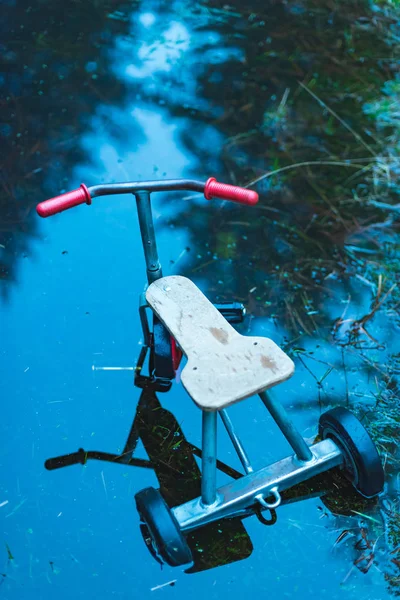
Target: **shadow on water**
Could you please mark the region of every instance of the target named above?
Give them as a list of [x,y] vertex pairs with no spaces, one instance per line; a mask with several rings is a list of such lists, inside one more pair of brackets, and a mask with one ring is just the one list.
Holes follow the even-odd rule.
[[[0,272],[4,297],[18,280],[18,261],[28,257],[39,230],[33,208],[37,201],[66,189],[77,165],[95,165],[96,155],[88,135],[97,143],[106,129],[109,143],[122,151],[115,159],[127,175],[133,172],[134,150],[147,142],[144,120],[132,115],[132,108],[152,112],[177,127],[177,142],[193,160],[189,169],[198,176],[215,174],[237,184],[251,184],[260,192],[260,205],[249,211],[219,203],[201,210],[206,202],[195,198],[174,206],[174,216],[162,217],[164,230],[172,234],[188,222],[189,250],[177,269],[197,280],[208,280],[207,291],[215,300],[233,298],[245,302],[252,317],[265,318],[271,331],[285,326],[284,348],[301,366],[300,377],[308,377],[315,399],[315,410],[342,403],[358,412],[374,435],[388,475],[392,504],[367,514],[385,523],[374,539],[384,538],[393,553],[400,544],[398,510],[398,375],[400,371],[399,316],[398,124],[392,106],[400,94],[398,83],[398,24],[394,13],[360,0],[290,3],[278,1],[241,3],[234,0],[227,5],[213,1],[194,5],[187,2],[162,3],[70,2],[67,22],[61,3],[4,4],[1,31],[2,152],[0,203]],[[370,537],[354,515],[342,518],[348,552],[356,568],[370,571]],[[157,462],[156,472],[166,498],[173,487]],[[142,412],[158,400],[143,397],[136,416],[143,426]],[[394,594],[398,590],[398,572],[384,574]],[[313,402],[297,396],[295,409],[304,412]],[[192,461],[193,490],[198,489],[197,468]],[[332,513],[346,514],[331,502],[327,502]],[[250,542],[243,537],[243,553],[250,552]],[[391,554],[388,563],[397,568],[397,554]],[[163,176],[163,164],[155,166],[155,176]],[[91,458],[110,460],[100,452]],[[354,541],[352,527],[358,528]]]

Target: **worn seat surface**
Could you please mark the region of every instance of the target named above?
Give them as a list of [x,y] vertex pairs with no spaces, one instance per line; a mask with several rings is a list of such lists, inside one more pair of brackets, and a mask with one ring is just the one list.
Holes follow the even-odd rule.
[[236,331],[190,279],[180,276],[168,276],[153,282],[146,291],[146,300],[178,343],[188,360],[181,374],[181,381],[191,398],[201,409],[211,411],[218,410],[269,388],[287,379],[293,374],[294,366],[292,361],[272,340],[262,337],[243,336]]

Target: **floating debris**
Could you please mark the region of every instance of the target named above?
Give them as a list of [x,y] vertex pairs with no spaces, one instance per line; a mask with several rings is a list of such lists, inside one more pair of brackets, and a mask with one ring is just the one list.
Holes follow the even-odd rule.
[[94,365],[92,365],[92,371],[102,370],[105,371],[134,371],[135,369],[135,367],[98,367]]
[[114,20],[123,22],[127,22],[129,21],[129,17],[122,12],[117,10],[112,13],[107,14],[107,18]]
[[165,583],[154,587],[149,590],[151,591],[155,591],[163,588],[169,586],[173,587],[175,584],[177,580],[172,580],[170,581]]
[[106,485],[103,471],[101,471],[101,476],[102,480],[105,493],[107,499],[108,499],[108,495]]
[[11,516],[17,512],[22,506],[26,501],[26,497],[25,499],[21,500],[16,506],[12,512],[6,515],[6,519],[7,518]]
[[355,510],[351,509],[351,513],[352,512],[356,514],[372,521],[379,524],[380,526],[381,522],[380,521],[368,515],[362,513]]
[[340,533],[333,546],[333,549],[350,537],[354,537],[354,533],[347,529]]
[[6,542],[5,544],[8,556],[9,561],[10,560],[14,560],[14,556],[13,556],[9,546]]

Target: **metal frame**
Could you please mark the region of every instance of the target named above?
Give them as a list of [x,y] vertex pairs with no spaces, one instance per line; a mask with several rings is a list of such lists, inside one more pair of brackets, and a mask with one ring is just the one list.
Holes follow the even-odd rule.
[[[219,411],[222,420],[245,472],[243,476],[217,460],[217,431],[218,411],[204,411],[202,415],[202,451],[192,446],[192,454],[201,455],[202,463],[201,496],[171,509],[177,523],[182,531],[187,532],[223,518],[246,517],[265,509],[272,511],[282,503],[281,492],[312,477],[345,463],[345,457],[339,446],[329,438],[309,446],[292,422],[281,404],[264,391],[259,396],[294,451],[293,455],[255,471],[226,409]],[[123,193],[131,193],[135,196],[148,282],[149,285],[163,277],[162,270],[158,254],[150,198],[151,192],[179,190],[190,190],[204,193],[206,198],[219,197],[246,204],[254,204],[258,198],[257,193],[216,182],[213,177],[205,183],[194,180],[166,180],[97,185],[88,188],[82,184],[79,189],[38,205],[38,212],[43,218],[85,202],[89,205],[93,197]],[[145,341],[135,368],[135,386],[146,388],[150,383],[155,391],[168,391],[175,373],[170,333],[154,313],[151,330],[146,313],[148,307],[144,293],[140,298],[139,312]],[[153,467],[149,461],[132,458],[139,437],[133,424],[123,455],[113,455],[102,452],[86,452],[82,449],[69,455],[49,459],[46,464],[47,468],[52,469],[77,463],[85,464],[88,459],[111,460],[148,468]],[[242,321],[245,313],[242,305],[232,303],[224,306],[217,305],[218,310],[232,323]],[[217,489],[216,480],[217,466],[238,479]],[[148,357],[148,375],[143,374],[142,369]]]
[[151,283],[162,277],[162,270],[158,255],[153,220],[150,201],[150,191],[140,191],[135,193],[139,223],[142,241],[146,264],[148,282]]
[[[281,503],[281,492],[299,483],[333,468],[344,464],[344,456],[339,448],[331,438],[309,446],[292,423],[282,405],[263,391],[259,396],[292,447],[295,454],[256,471],[254,471],[247,453],[237,433],[226,409],[212,412],[202,411],[202,470],[201,497],[176,507],[172,511],[182,531],[189,531],[208,524],[221,518],[243,516],[253,513],[257,509],[276,509]],[[216,486],[217,412],[218,412],[247,475],[217,490]],[[266,500],[271,496],[275,499],[272,503]]]
[[[293,424],[280,402],[263,391],[259,396],[294,451],[293,455],[261,469],[254,471],[249,458],[226,409],[212,412],[202,411],[202,468],[201,497],[171,509],[182,531],[188,531],[225,517],[244,516],[258,509],[275,509],[281,502],[280,492],[332,468],[344,464],[344,457],[338,446],[330,439],[309,446]],[[148,190],[145,183],[140,183],[140,189],[135,188],[136,184],[131,184],[125,191],[134,193],[136,199],[139,222],[149,284],[162,277],[162,269],[158,255],[150,199],[150,192],[182,188],[182,182],[167,181],[169,182],[149,182]],[[218,411],[246,474],[239,479],[218,489],[216,485],[217,461],[217,417]],[[142,294],[139,310],[146,346],[154,345],[145,312],[147,304]],[[115,187],[107,185],[91,188],[91,195],[112,194]],[[201,190],[203,183],[188,181],[188,189]],[[158,348],[150,348],[156,353]],[[273,502],[267,501],[272,496]]]
[[216,461],[217,439],[217,413],[202,411],[202,470],[201,493],[201,505],[205,507],[212,506],[216,500]]
[[282,491],[344,463],[344,458],[338,446],[330,439],[326,439],[311,446],[312,460],[306,462],[300,461],[294,456],[290,456],[256,471],[252,472],[233,482],[219,488],[216,492],[216,499],[211,505],[205,505],[201,497],[171,509],[182,531],[187,532],[222,518],[245,515],[259,504],[259,497],[266,498],[272,494],[279,499],[273,504],[267,504],[264,508],[275,508],[280,502],[280,495],[273,490]]

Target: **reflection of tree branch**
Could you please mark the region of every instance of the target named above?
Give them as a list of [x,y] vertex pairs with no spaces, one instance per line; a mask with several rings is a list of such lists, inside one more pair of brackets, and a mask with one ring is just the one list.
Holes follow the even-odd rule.
[[[115,103],[120,101],[124,88],[109,68],[112,57],[107,50],[107,44],[102,48],[98,42],[103,38],[127,32],[129,23],[108,19],[109,3],[105,1],[69,4],[69,26],[60,28],[63,18],[63,4],[38,2],[27,10],[15,5],[5,6],[2,12],[1,40],[2,44],[0,93],[3,98],[0,131],[2,154],[1,158],[0,211],[0,283],[15,281],[15,264],[21,255],[28,258],[30,241],[36,234],[36,215],[32,209],[35,203],[47,193],[53,195],[65,186],[66,180],[82,155],[78,141],[87,127],[88,117],[93,114],[100,100]],[[88,73],[87,65],[92,60],[97,74]],[[2,293],[6,298],[8,286],[2,284]],[[118,3],[112,6],[118,9]]]
[[325,165],[359,169],[359,162],[355,158],[354,162],[348,161],[327,161],[323,160],[319,161],[306,161],[285,166],[266,173],[247,183],[244,187],[248,188],[266,179],[274,176],[278,174],[289,170],[301,168],[307,166],[318,166]]

